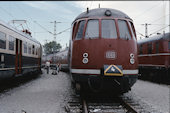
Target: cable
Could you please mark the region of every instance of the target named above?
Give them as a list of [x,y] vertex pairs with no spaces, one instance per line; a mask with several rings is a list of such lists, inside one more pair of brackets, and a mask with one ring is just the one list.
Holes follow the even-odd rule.
[[6,10],[0,6],[0,8],[10,16],[13,18],[14,18],[14,16]]
[[60,32],[56,33],[56,35],[58,35],[62,33],[68,31],[66,30],[72,29],[70,28],[72,27],[68,28]]
[[32,21],[41,27],[43,29],[49,33],[53,35],[55,35],[53,33],[49,31],[44,27],[35,21]]
[[169,24],[168,26],[166,26],[154,32],[149,35],[150,36],[163,29],[165,29],[165,28],[170,26]]
[[136,30],[137,33],[142,36],[145,37],[144,35]]
[[154,23],[156,21],[160,20],[160,19],[169,15],[170,15],[170,14],[166,14],[168,15],[165,15],[155,20],[150,22],[150,23]]
[[134,18],[137,18],[144,14],[146,14],[146,12],[148,12],[154,8],[160,5],[160,3],[155,5],[149,9],[145,10],[144,12]]
[[89,8],[90,10],[93,2],[92,0]]

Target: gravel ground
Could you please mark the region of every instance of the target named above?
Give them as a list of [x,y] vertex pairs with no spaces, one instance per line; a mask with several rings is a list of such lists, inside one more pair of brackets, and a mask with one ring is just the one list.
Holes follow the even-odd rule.
[[136,84],[133,86],[131,91],[125,94],[124,95],[131,98],[135,99],[136,101],[140,101],[141,105],[143,104],[145,109],[150,109],[150,112],[156,113],[154,112],[161,113],[170,113],[170,91],[169,93],[170,89],[170,86],[166,85],[164,85],[153,83],[146,81],[138,80]]
[[22,113],[22,110],[26,111],[28,113],[55,113],[64,112],[64,108],[66,102],[64,102],[68,97],[70,89],[70,83],[68,75],[65,73],[61,72],[57,75],[53,75],[49,74],[50,75],[44,74],[42,74],[38,79],[30,81],[29,83],[24,84],[24,85],[13,89],[3,94],[0,94],[0,113]]
[[[22,113],[22,110],[26,111],[26,113],[61,113],[65,112],[64,106],[65,106],[70,97],[69,96],[74,92],[71,90],[70,83],[70,78],[67,73],[61,72],[57,75],[45,74],[44,70],[42,75],[38,78],[39,79],[33,80],[19,87],[15,88],[12,89],[2,94],[0,94],[0,113]],[[169,87],[166,85],[161,85],[149,82],[138,80],[134,86],[133,85],[132,90],[125,94],[123,95],[126,97],[131,98],[141,104],[144,108],[153,113],[169,113],[170,99]]]

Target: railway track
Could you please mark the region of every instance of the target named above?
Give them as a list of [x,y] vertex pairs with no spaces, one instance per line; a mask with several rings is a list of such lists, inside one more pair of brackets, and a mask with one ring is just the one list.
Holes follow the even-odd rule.
[[72,95],[66,107],[65,108],[68,113],[146,113],[145,109],[136,102],[133,101],[127,98],[125,98],[122,96],[116,96],[108,97],[110,96],[104,97],[100,97],[102,96],[97,97],[91,96],[93,97],[87,96],[88,97],[76,95]]

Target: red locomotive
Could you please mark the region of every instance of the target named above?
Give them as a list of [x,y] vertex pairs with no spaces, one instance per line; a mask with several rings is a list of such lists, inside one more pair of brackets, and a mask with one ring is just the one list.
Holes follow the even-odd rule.
[[104,8],[97,8],[99,9],[88,10],[80,15],[73,21],[72,26],[72,37],[70,41],[69,57],[70,59],[70,72],[72,76],[72,82],[77,89],[84,89],[88,88],[94,91],[102,91],[109,90],[113,92],[127,92],[137,80],[138,70],[137,47],[137,42],[135,30],[132,19],[124,13],[120,11],[114,9]]
[[157,82],[170,84],[170,33],[166,33],[166,34],[154,36],[155,37],[146,38],[138,41],[138,52],[139,66],[140,72],[142,76],[140,78],[147,80],[149,80]]

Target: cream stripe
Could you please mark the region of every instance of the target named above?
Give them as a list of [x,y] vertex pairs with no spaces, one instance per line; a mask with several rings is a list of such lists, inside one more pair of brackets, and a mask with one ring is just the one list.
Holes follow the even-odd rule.
[[[96,69],[71,69],[72,74],[73,73],[86,74],[101,74],[101,71]],[[138,74],[138,69],[134,70],[123,70],[123,74]]]

